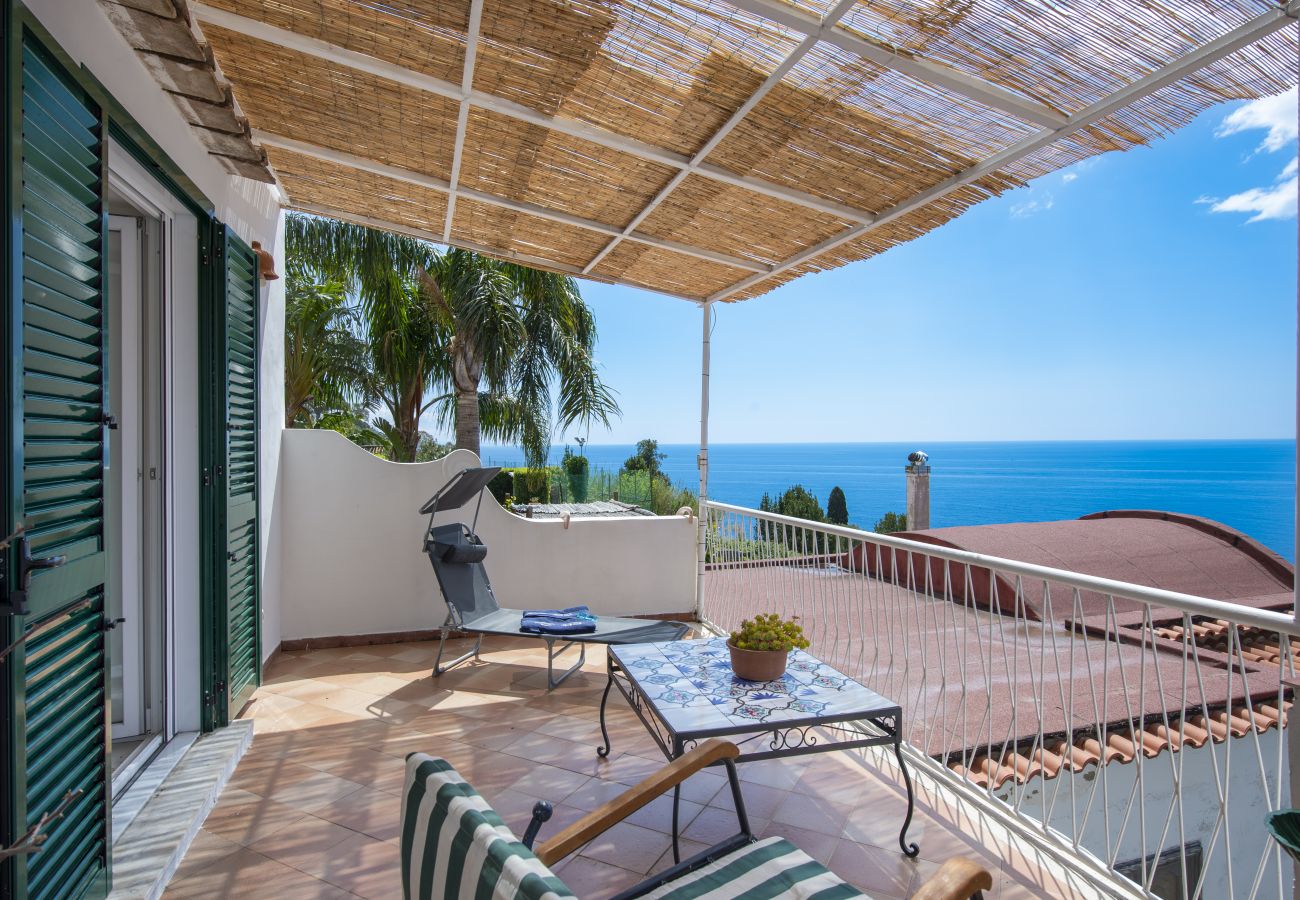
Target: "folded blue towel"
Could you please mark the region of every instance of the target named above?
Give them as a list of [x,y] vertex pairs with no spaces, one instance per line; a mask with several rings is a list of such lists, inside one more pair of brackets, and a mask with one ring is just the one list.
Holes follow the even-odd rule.
[[524,619],[521,623],[520,631],[528,633],[550,635],[570,635],[591,633],[596,630],[595,622],[589,619],[574,618],[570,620]]
[[566,635],[589,633],[596,631],[596,617],[591,614],[587,606],[583,605],[561,609],[524,611],[521,617],[520,630],[528,633]]
[[563,619],[580,618],[595,621],[595,617],[586,605],[581,605],[562,609],[542,610],[533,610],[523,611],[523,619]]

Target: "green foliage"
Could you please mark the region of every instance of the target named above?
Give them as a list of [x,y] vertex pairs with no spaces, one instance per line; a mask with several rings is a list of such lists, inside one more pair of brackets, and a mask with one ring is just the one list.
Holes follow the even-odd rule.
[[780,495],[774,503],[769,500],[770,511],[788,517],[803,519],[813,522],[825,522],[825,516],[819,502],[815,496],[800,484],[792,486]]
[[636,451],[624,464],[623,468],[628,471],[644,471],[652,475],[662,475],[660,463],[666,458],[666,454],[659,452],[657,440],[647,438],[637,442]]
[[840,486],[834,486],[828,498],[826,510],[826,522],[837,525],[845,526],[849,524],[847,505],[845,495]]
[[429,434],[421,431],[415,457],[415,462],[425,462],[440,459],[451,453],[455,449],[454,444],[438,442]]
[[798,617],[785,620],[775,613],[757,615],[753,620],[743,620],[739,629],[730,634],[730,644],[742,650],[790,652],[795,649],[805,649],[810,645],[797,621]]
[[511,471],[503,469],[488,482],[487,489],[502,506],[506,506],[508,498],[513,500],[513,489],[514,477]]
[[300,265],[291,265],[287,271],[285,329],[285,427],[311,427],[323,416],[351,413],[352,403],[365,400],[361,382],[365,367],[365,345],[358,333],[357,311],[349,305],[342,282],[315,277]]
[[562,498],[564,493],[562,473],[560,467],[511,467],[502,470],[502,474],[511,475],[512,493],[519,503],[549,503],[553,494],[558,493]]
[[586,502],[588,498],[589,478],[589,461],[584,455],[574,454],[566,445],[561,463],[562,468],[566,474],[569,492],[569,498],[571,502]]
[[589,467],[589,461],[585,456],[572,453],[572,452],[566,445],[561,462],[561,466],[568,475],[584,475],[588,473]]
[[[299,278],[306,324],[299,332],[287,327],[286,350],[291,361],[296,347],[305,359],[285,385],[289,424],[295,424],[306,398],[340,397],[386,411],[387,419],[374,427],[391,447],[394,460],[409,461],[418,457],[421,416],[432,408],[441,426],[455,428],[458,445],[478,452],[480,433],[496,441],[520,443],[534,468],[545,463],[553,416],[559,426],[607,424],[619,411],[612,393],[599,378],[594,357],[595,323],[572,278],[503,262],[460,249],[441,252],[422,240],[318,217],[292,214],[286,225],[287,269]],[[317,365],[314,356],[344,354],[323,338],[335,332],[352,341],[361,361],[350,367]],[[343,300],[355,296],[355,307]]]
[[886,534],[907,531],[907,518],[905,514],[900,514],[893,512],[886,512],[875,524],[873,530],[877,533]]

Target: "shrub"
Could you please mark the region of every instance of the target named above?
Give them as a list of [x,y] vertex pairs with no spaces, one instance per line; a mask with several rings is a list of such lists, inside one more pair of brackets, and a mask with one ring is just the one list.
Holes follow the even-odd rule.
[[567,446],[564,451],[561,467],[564,471],[568,482],[569,498],[572,502],[586,502],[588,498],[589,462],[584,455],[573,454]]
[[878,533],[887,534],[905,531],[907,530],[907,518],[905,514],[900,514],[893,512],[887,512],[876,522],[873,530]]
[[506,506],[508,498],[512,497],[514,480],[513,473],[508,470],[502,470],[488,482],[487,489],[501,505]]

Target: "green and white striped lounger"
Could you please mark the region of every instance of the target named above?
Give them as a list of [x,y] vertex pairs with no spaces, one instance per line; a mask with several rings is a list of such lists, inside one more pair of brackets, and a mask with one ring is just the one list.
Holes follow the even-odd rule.
[[[403,889],[406,900],[549,900],[576,896],[505,825],[484,799],[444,760],[421,754],[408,756],[402,808],[401,850]],[[688,872],[642,896],[680,900],[688,898],[753,898],[757,900],[836,900],[865,897],[783,838],[771,838],[746,844],[715,861]]]
[[413,753],[407,759],[401,816],[401,855],[404,898],[426,900],[550,900],[575,896],[505,825],[484,799],[444,760]]
[[779,898],[783,900],[840,900],[867,897],[783,838],[772,837],[747,845],[723,858],[685,875],[643,896],[660,900],[718,900],[741,897],[763,900]]

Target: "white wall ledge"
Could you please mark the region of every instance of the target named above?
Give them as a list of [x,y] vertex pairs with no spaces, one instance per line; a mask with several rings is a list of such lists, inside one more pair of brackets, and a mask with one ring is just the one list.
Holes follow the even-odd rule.
[[[440,627],[447,613],[431,566],[421,547],[428,517],[419,514],[418,507],[456,472],[479,463],[474,454],[461,450],[429,463],[394,463],[379,459],[332,431],[293,429],[283,431],[280,506],[283,607],[280,639],[290,640],[417,631]],[[587,604],[597,613],[616,615],[678,613],[695,608],[695,526],[688,517],[621,517],[563,520],[528,520],[505,511],[489,493],[484,495],[476,531],[490,548],[484,564],[502,606],[537,609]],[[437,523],[473,521],[474,503],[457,511],[438,514]]]

